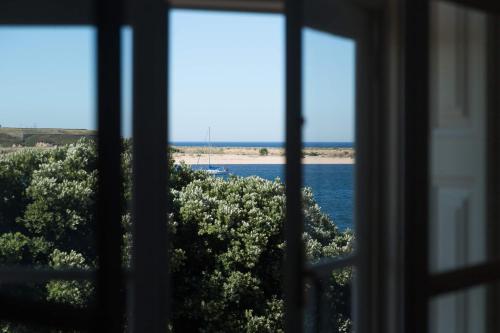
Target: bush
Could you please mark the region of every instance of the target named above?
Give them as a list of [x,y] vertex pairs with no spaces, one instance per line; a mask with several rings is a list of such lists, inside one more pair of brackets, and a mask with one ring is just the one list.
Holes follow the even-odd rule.
[[[173,294],[171,331],[232,332],[283,332],[283,319],[282,264],[284,253],[283,229],[285,216],[285,188],[279,180],[269,181],[256,177],[223,179],[209,176],[202,171],[194,171],[185,165],[176,166],[170,161],[171,214],[168,219],[171,244],[170,251]],[[97,259],[94,245],[96,166],[96,151],[93,143],[86,139],[74,144],[49,150],[28,149],[0,157],[0,208],[0,264],[24,264],[36,266],[44,265],[56,268],[95,268]],[[348,232],[340,232],[330,219],[321,211],[309,189],[304,189],[303,209],[306,223],[304,237],[307,259],[313,261],[350,252],[352,247],[352,235]],[[56,281],[25,288],[21,291],[33,299],[62,302],[78,307],[86,307],[92,300],[94,289],[91,283],[70,281]],[[331,320],[338,327],[350,328],[350,269],[332,274],[327,284],[326,294],[332,315]],[[130,215],[127,204],[131,196],[131,147],[126,142],[122,160],[124,173],[123,260],[127,266],[130,261],[131,232]],[[22,332],[23,326],[0,326],[0,332]]]
[[259,151],[259,155],[263,156],[267,156],[269,153],[267,148],[261,148]]
[[178,153],[182,152],[181,149],[177,148],[178,147],[169,146],[169,151],[172,155],[174,153]]

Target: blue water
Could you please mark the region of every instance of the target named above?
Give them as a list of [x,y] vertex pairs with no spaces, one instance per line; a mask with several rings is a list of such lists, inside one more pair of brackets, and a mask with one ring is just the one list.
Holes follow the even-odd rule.
[[[312,188],[313,193],[316,200],[323,212],[327,213],[342,230],[348,228],[353,229],[353,196],[354,166],[349,164],[321,165],[309,165],[304,165],[304,185]],[[243,177],[255,175],[267,179],[272,180],[278,177],[284,182],[284,165],[223,165],[228,168],[230,173]]]
[[[270,148],[280,148],[284,147],[284,142],[219,142],[215,142],[211,142],[211,146],[216,147],[254,147],[261,148],[265,147]],[[353,148],[353,142],[304,142],[303,145],[304,147],[327,148]],[[171,145],[176,146],[186,147],[199,146],[206,146],[208,142],[196,142],[172,142]]]

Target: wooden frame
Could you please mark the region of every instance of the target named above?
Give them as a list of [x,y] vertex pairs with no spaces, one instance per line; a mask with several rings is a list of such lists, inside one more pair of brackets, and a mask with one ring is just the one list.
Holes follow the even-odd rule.
[[286,133],[286,167],[285,172],[287,205],[286,206],[285,239],[287,244],[285,255],[284,282],[285,304],[285,332],[301,332],[303,325],[303,311],[304,301],[303,297],[304,275],[304,252],[302,238],[303,226],[301,190],[302,182],[301,148],[302,144],[302,49],[303,5],[302,0],[287,0],[285,8],[286,22]]
[[[286,73],[287,77],[286,100],[286,187],[287,203],[286,238],[287,242],[284,285],[286,301],[286,332],[302,331],[303,283],[305,273],[322,274],[355,264],[359,272],[356,317],[360,322],[358,332],[382,332],[379,315],[381,298],[377,287],[384,272],[377,268],[381,263],[380,242],[384,195],[374,201],[375,195],[384,194],[380,180],[385,173],[382,149],[384,137],[381,90],[382,83],[377,71],[382,71],[381,49],[376,46],[382,41],[380,15],[376,10],[384,1],[353,0],[322,1],[304,17],[304,6],[311,3],[305,0],[171,0],[171,8],[179,8],[286,13]],[[100,171],[104,172],[99,184],[99,217],[110,221],[100,232],[99,249],[103,254],[98,271],[35,272],[22,281],[43,281],[56,278],[85,280],[97,274],[98,298],[97,308],[79,313],[70,308],[40,304],[22,304],[15,300],[0,299],[0,317],[70,328],[101,330],[104,326],[89,327],[91,322],[105,323],[107,332],[118,332],[123,325],[123,299],[120,291],[125,281],[119,260],[119,217],[118,198],[121,188],[119,166],[120,54],[119,30],[122,25],[131,24],[133,28],[134,68],[134,130],[134,165],[133,209],[134,231],[133,268],[129,278],[132,291],[130,328],[137,332],[160,332],[165,330],[168,318],[168,268],[166,228],[167,158],[165,146],[168,136],[167,84],[168,4],[163,0],[73,0],[5,0],[0,2],[0,25],[98,25],[99,103]],[[318,266],[305,267],[302,243],[301,178],[302,72],[302,30],[304,25],[357,39],[361,46],[357,53],[357,104],[360,111],[356,124],[358,150],[357,218],[359,243],[356,256]],[[29,271],[4,268],[0,270],[0,280],[17,280]],[[338,14],[335,20],[321,12],[325,7]]]
[[428,254],[427,224],[421,221],[427,221],[428,213],[428,195],[429,191],[428,176],[428,143],[429,124],[428,115],[428,53],[428,0],[421,1],[405,1],[404,11],[403,44],[404,69],[402,74],[403,92],[403,120],[402,127],[404,142],[404,149],[402,163],[404,177],[404,260],[405,264],[404,293],[404,331],[410,333],[427,332],[427,300],[421,290],[427,290]]
[[[429,269],[429,233],[428,229],[429,217],[429,152],[430,143],[429,134],[430,123],[429,112],[429,74],[430,70],[429,51],[430,43],[429,26],[430,4],[433,0],[419,1],[406,0],[403,10],[404,16],[404,49],[402,61],[405,65],[401,80],[404,84],[404,97],[403,122],[405,142],[404,146],[405,152],[402,162],[405,175],[405,227],[404,231],[405,239],[405,332],[427,332],[429,328],[429,302],[434,297],[494,282],[500,280],[500,261],[498,261],[498,247],[494,244],[498,239],[497,213],[498,186],[494,180],[498,178],[498,152],[498,99],[496,91],[498,79],[498,58],[498,41],[493,39],[497,34],[489,36],[488,65],[494,70],[488,71],[488,85],[487,89],[488,99],[488,167],[485,171],[490,179],[488,187],[488,226],[490,230],[489,251],[490,261],[472,266],[457,268],[450,271],[431,273]],[[460,5],[494,14],[500,14],[500,4],[494,1],[447,0],[448,3]],[[498,325],[498,316],[490,312],[488,323],[488,331],[495,332]],[[498,288],[492,287],[497,295],[489,298],[489,305],[498,308]]]
[[[54,279],[75,280],[96,279],[96,304],[90,305],[88,310],[80,310],[68,305],[25,301],[1,295],[0,300],[1,317],[5,320],[16,320],[34,324],[47,325],[64,328],[86,329],[98,331],[119,332],[123,330],[124,303],[122,299],[123,293],[122,284],[124,280],[121,262],[121,195],[122,191],[120,122],[121,105],[120,70],[120,34],[122,8],[120,0],[104,0],[97,3],[94,9],[94,21],[97,26],[97,76],[98,150],[97,215],[98,224],[96,242],[98,257],[98,269],[94,271],[73,270],[63,271],[40,270],[25,268],[20,269],[4,267],[0,270],[0,280],[21,282],[48,281]],[[31,16],[60,22],[55,7],[65,9],[71,18],[78,22],[78,8],[65,6],[60,2],[53,2],[48,6],[38,12],[23,8],[21,4],[8,1],[2,4],[7,20],[0,20],[4,23],[22,23],[29,20]]]
[[[382,243],[378,240],[382,236],[384,209],[383,175],[386,171],[383,151],[384,141],[383,131],[380,127],[384,125],[384,114],[381,113],[383,100],[380,96],[383,90],[380,72],[383,68],[381,50],[377,45],[382,42],[381,12],[366,6],[362,1],[354,2],[341,0],[327,1],[304,1],[304,10],[303,27],[308,27],[352,39],[356,42],[356,146],[357,151],[355,180],[356,186],[356,248],[354,254],[345,258],[339,258],[316,265],[307,265],[306,276],[310,278],[321,277],[343,268],[351,266],[355,267],[356,273],[354,281],[354,304],[353,313],[355,330],[359,332],[384,332],[380,314],[383,307],[378,307],[382,294],[379,282],[385,272],[381,267],[383,260],[379,248]],[[315,329],[320,329],[318,323]]]
[[168,114],[167,103],[167,73],[168,20],[167,9],[161,0],[136,0],[134,4],[133,39],[133,150],[133,195],[132,204],[133,224],[132,291],[131,310],[132,332],[161,332],[166,330],[168,321],[168,271],[167,204],[168,182],[167,143],[168,133],[167,118]]

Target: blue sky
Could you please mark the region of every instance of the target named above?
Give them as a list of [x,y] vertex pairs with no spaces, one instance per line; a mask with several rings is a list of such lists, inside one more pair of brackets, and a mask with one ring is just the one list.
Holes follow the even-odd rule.
[[[284,63],[284,20],[282,16],[263,14],[242,14],[175,10],[171,12],[170,77],[170,141],[204,141],[208,126],[212,127],[212,141],[282,141],[284,137],[284,98],[285,86]],[[14,127],[32,127],[95,128],[95,30],[90,27],[2,27],[0,31],[0,125]],[[307,29],[304,33],[304,111],[306,122],[303,135],[306,141],[353,141],[354,83],[354,44],[350,41]],[[131,32],[129,28],[123,32],[123,88],[124,114],[123,133],[130,136],[131,82]]]

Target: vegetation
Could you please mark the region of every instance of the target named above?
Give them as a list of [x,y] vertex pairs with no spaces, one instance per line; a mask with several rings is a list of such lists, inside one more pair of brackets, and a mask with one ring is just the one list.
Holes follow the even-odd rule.
[[49,128],[45,129],[43,128],[39,129],[35,128],[16,128],[0,127],[0,147],[24,146],[29,147],[33,147],[39,144],[45,144],[55,146],[60,146],[75,143],[82,138],[92,139],[96,138],[97,133],[94,131],[79,129],[65,129]]
[[259,151],[259,155],[263,156],[267,156],[269,153],[268,149],[266,148],[261,148]]
[[[191,169],[184,165],[176,166],[170,161],[171,214],[168,219],[171,243],[170,253],[173,294],[171,330],[177,332],[193,331],[208,332],[283,332],[282,264],[285,246],[283,236],[285,199],[284,186],[279,180],[269,181],[257,177],[220,179]],[[54,268],[96,268],[96,255],[94,241],[95,216],[96,158],[95,146],[91,141],[83,139],[74,144],[52,149],[27,149],[0,156],[0,264],[23,264],[38,267],[46,266]],[[313,261],[350,252],[352,247],[352,235],[348,232],[340,232],[315,202],[310,190],[304,189],[303,209],[306,222],[304,237],[307,258]],[[53,281],[46,284],[1,289],[2,291],[40,300],[61,302],[82,308],[92,302],[94,288],[90,282]],[[341,332],[350,331],[350,270],[344,270],[331,275],[325,289],[332,324]],[[130,261],[131,235],[129,204],[131,187],[131,157],[130,144],[125,141],[123,154],[124,188],[123,198],[124,206],[123,220],[124,262],[127,266]],[[23,332],[24,327],[6,324],[0,327],[1,332]]]
[[180,153],[181,151],[182,150],[178,148],[173,146],[169,146],[169,151],[171,154],[176,153]]

